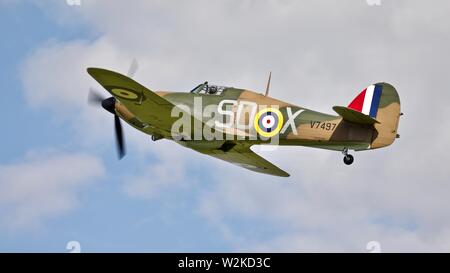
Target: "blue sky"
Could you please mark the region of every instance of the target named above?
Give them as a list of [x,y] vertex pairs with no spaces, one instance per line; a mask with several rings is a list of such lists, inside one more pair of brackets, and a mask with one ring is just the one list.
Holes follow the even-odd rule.
[[[450,115],[446,102],[449,97],[446,86],[450,29],[446,11],[450,5],[444,0],[431,5],[418,1],[383,1],[381,6],[370,6],[364,1],[202,1],[120,1],[82,1],[82,6],[67,6],[64,1],[0,1],[0,28],[3,35],[1,44],[0,87],[4,95],[0,103],[2,118],[0,165],[0,252],[65,252],[68,241],[79,241],[84,252],[274,251],[366,251],[367,242],[379,241],[384,251],[448,251],[450,244],[448,212],[448,153],[449,122],[441,117]],[[193,152],[168,141],[153,141],[125,126],[128,154],[122,161],[117,160],[113,135],[113,119],[107,112],[86,105],[89,87],[101,88],[84,72],[87,67],[96,65],[125,73],[134,57],[140,64],[134,79],[154,90],[187,90],[204,81],[263,91],[268,71],[273,71],[271,95],[278,98],[329,113],[333,105],[345,105],[361,90],[373,82],[387,81],[395,85],[399,91],[405,116],[400,125],[401,139],[388,149],[356,154],[356,162],[350,169],[343,165],[340,153],[297,147],[284,147],[272,152],[260,152],[263,156],[291,173],[291,178],[283,179],[253,173]]]
[[[21,232],[12,231],[2,232],[0,236],[0,251],[65,252],[66,243],[72,240],[80,241],[83,251],[193,251],[199,249],[210,251],[229,250],[229,246],[221,240],[216,231],[212,230],[195,211],[193,198],[195,191],[187,193],[179,192],[177,197],[164,202],[174,202],[173,207],[168,213],[158,202],[146,202],[130,200],[118,192],[120,185],[114,175],[123,175],[122,168],[133,170],[133,158],[124,160],[119,164],[116,159],[114,148],[111,144],[111,152],[105,152],[103,162],[109,174],[98,180],[97,185],[80,193],[81,207],[65,216],[49,220],[45,227],[36,231],[28,230]],[[67,152],[74,152],[81,147],[71,142],[72,127],[57,121],[49,110],[29,107],[23,95],[23,86],[18,75],[24,60],[38,47],[49,40],[68,41],[75,39],[90,39],[94,34],[83,26],[61,26],[40,8],[32,3],[24,2],[20,4],[2,7],[0,14],[0,23],[4,36],[0,47],[2,54],[2,64],[0,68],[2,89],[8,98],[1,100],[0,105],[5,116],[2,126],[1,165],[17,162],[30,150],[58,149]],[[87,90],[80,90],[80,96],[86,97]],[[183,202],[179,204],[177,198],[182,198]]]
[[[21,107],[21,111],[16,111],[19,105],[24,106],[25,102],[21,91],[22,87],[21,81],[19,75],[20,66],[26,56],[30,54],[37,45],[44,42],[51,37],[62,37],[67,36],[67,32],[57,26],[35,6],[24,3],[18,7],[2,7],[1,14],[1,27],[4,38],[1,44],[2,58],[1,74],[2,90],[8,90],[9,100],[1,100],[1,106],[5,113],[14,113],[15,119],[5,119],[4,126],[9,129],[3,131],[2,143],[2,161],[4,162],[11,158],[16,158],[21,156],[28,149],[37,145],[48,145],[52,140],[58,142],[59,139],[51,132],[51,124],[44,123],[40,124],[47,127],[41,132],[48,132],[48,135],[37,134],[32,138],[28,137],[32,134],[39,128],[39,121],[45,119],[46,114],[38,111],[33,111],[27,107]],[[17,124],[27,124],[28,126],[19,127]],[[49,143],[44,140],[48,138],[52,138]]]

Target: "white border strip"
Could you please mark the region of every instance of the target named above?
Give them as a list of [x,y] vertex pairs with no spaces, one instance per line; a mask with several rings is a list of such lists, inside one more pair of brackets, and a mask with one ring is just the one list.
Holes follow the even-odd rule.
[[367,88],[366,92],[363,106],[362,111],[363,114],[370,115],[371,106],[373,98],[374,93],[375,85],[372,85]]

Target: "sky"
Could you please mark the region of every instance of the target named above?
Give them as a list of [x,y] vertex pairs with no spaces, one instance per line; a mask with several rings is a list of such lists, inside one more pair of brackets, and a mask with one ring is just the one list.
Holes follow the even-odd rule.
[[[64,0],[0,0],[0,89],[3,95],[0,104],[2,116],[0,152],[0,252],[68,252],[67,243],[77,241],[83,252],[368,252],[368,243],[375,241],[383,252],[450,252],[450,178],[449,162],[450,136],[448,75],[450,64],[450,25],[448,1],[388,0],[375,1],[353,0],[292,0],[157,1],[81,0],[78,6]],[[154,142],[128,125],[124,127],[128,153],[122,161],[117,160],[111,114],[86,104],[89,87],[103,89],[85,72],[88,66],[102,67],[125,73],[135,57],[140,67],[133,78],[152,90],[187,91],[204,81],[263,92],[268,74],[272,70],[271,96],[291,103],[331,114],[333,105],[347,105],[365,86],[382,81],[394,84],[400,95],[403,113],[399,129],[401,138],[388,148],[367,152],[354,153],[355,162],[351,167],[343,165],[341,153],[302,147],[284,147],[258,153],[292,175],[288,178],[279,178],[251,172],[192,151],[167,140]]]

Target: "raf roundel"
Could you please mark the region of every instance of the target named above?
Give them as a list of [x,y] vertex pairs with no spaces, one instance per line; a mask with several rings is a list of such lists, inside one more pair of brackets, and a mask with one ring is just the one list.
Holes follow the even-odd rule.
[[273,108],[265,108],[260,111],[256,114],[254,122],[254,126],[256,130],[261,136],[268,137],[272,137],[279,133],[283,124],[283,116],[281,112],[277,109]]
[[128,90],[117,88],[113,88],[111,91],[113,94],[121,98],[132,100],[134,100],[138,99],[138,95],[135,93]]

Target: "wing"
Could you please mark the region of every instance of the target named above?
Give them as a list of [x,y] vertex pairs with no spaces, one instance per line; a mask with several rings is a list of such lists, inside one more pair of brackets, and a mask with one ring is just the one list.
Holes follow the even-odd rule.
[[246,168],[246,169],[257,172],[276,176],[285,177],[289,177],[290,175],[265,159],[253,152],[248,145],[236,144],[231,144],[232,148],[221,149],[215,150],[207,150],[193,149],[201,153],[209,155],[214,157],[231,163],[240,167]]
[[335,106],[334,105],[333,110],[337,113],[345,120],[354,123],[365,125],[371,125],[380,122],[370,116],[346,107],[340,106]]
[[150,125],[164,131],[166,134],[170,132],[172,123],[179,117],[171,117],[171,112],[174,106],[173,104],[130,78],[118,73],[104,69],[98,68],[88,68],[87,70],[89,74],[113,96],[130,111],[139,118],[142,123]]
[[[128,77],[118,73],[104,69],[96,68],[88,68],[88,73],[101,85],[125,106],[128,110],[141,119],[140,122],[153,126],[170,134],[171,126],[179,117],[171,117],[171,111],[175,105]],[[192,148],[195,150],[253,171],[278,176],[287,177],[290,175],[250,150],[250,146],[239,144],[232,144],[221,150],[201,149]]]

